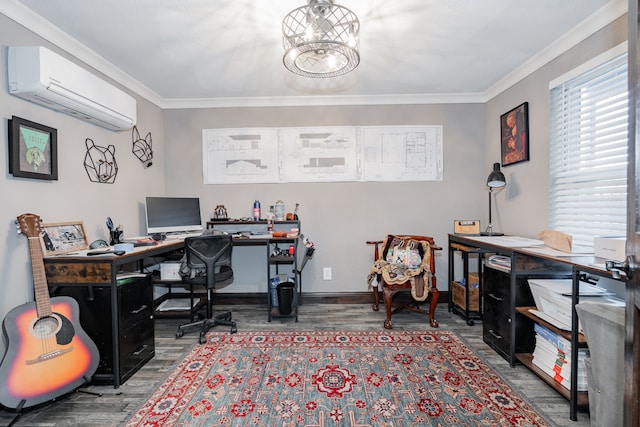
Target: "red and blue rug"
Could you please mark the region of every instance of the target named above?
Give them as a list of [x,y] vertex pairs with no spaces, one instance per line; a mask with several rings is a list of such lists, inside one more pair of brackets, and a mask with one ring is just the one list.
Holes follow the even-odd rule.
[[127,422],[125,427],[142,426],[353,426],[549,426],[547,422],[451,331],[380,331],[250,332],[233,334],[212,332],[208,334],[208,343],[193,348]]

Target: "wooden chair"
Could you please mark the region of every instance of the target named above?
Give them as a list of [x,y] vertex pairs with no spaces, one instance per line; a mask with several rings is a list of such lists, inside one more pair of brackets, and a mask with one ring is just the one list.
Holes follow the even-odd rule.
[[[434,317],[435,310],[439,297],[439,292],[436,286],[434,251],[443,249],[437,245],[432,237],[415,235],[389,235],[383,240],[365,242],[374,245],[374,258],[376,263],[369,274],[369,282],[373,287],[375,301],[372,308],[378,312],[380,299],[378,286],[372,281],[376,279],[382,288],[383,300],[386,311],[386,319],[383,326],[387,329],[393,329],[391,318],[392,314],[405,309],[429,315],[430,327],[436,328],[440,325]],[[390,283],[384,278],[385,274],[380,273],[389,263],[387,257],[390,250],[394,251],[393,240],[397,243],[398,239],[419,242],[418,247],[421,253],[420,275],[427,278],[425,285],[430,303],[428,312],[420,308],[419,303],[427,300],[419,301],[412,297],[412,302],[407,305],[401,305],[393,302],[394,295],[399,292],[412,291],[412,281],[408,280],[401,283]],[[422,252],[426,245],[426,254]],[[413,269],[412,274],[417,273]]]

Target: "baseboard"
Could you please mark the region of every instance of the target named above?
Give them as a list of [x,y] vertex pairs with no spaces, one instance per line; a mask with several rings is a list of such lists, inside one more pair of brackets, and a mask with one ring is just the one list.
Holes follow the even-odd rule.
[[[373,303],[374,299],[372,292],[334,293],[310,293],[304,292],[302,296],[303,304],[354,304]],[[265,293],[216,293],[215,298],[216,304],[232,305],[253,304],[264,304],[268,295]],[[440,291],[439,304],[447,303],[448,299],[448,291]],[[383,304],[381,299],[380,304]]]

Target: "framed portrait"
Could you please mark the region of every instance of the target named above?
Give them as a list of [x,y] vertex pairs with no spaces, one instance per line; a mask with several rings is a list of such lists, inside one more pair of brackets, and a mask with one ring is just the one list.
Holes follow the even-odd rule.
[[528,109],[528,103],[526,102],[503,114],[500,118],[501,146],[501,161],[503,167],[529,160],[529,132]]
[[9,135],[8,139],[9,145],[9,171],[13,176],[18,177],[46,180],[58,180],[57,155],[57,130],[13,115],[8,125]]
[[89,246],[84,227],[83,222],[79,221],[73,222],[51,223],[42,224],[42,229],[41,244],[44,256],[67,253],[87,249]]

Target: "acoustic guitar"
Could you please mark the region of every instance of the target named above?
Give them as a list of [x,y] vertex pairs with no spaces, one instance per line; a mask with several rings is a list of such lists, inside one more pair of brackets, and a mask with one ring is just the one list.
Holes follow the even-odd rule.
[[56,398],[72,391],[89,382],[99,363],[99,353],[95,343],[86,335],[79,322],[79,306],[73,298],[62,296],[50,298],[45,273],[42,250],[40,242],[40,218],[33,214],[24,214],[18,217],[19,230],[28,237],[34,283],[35,301],[14,308],[6,316],[3,323],[3,330],[8,343],[5,354],[0,365],[0,404],[8,408],[19,409],[36,405]]

